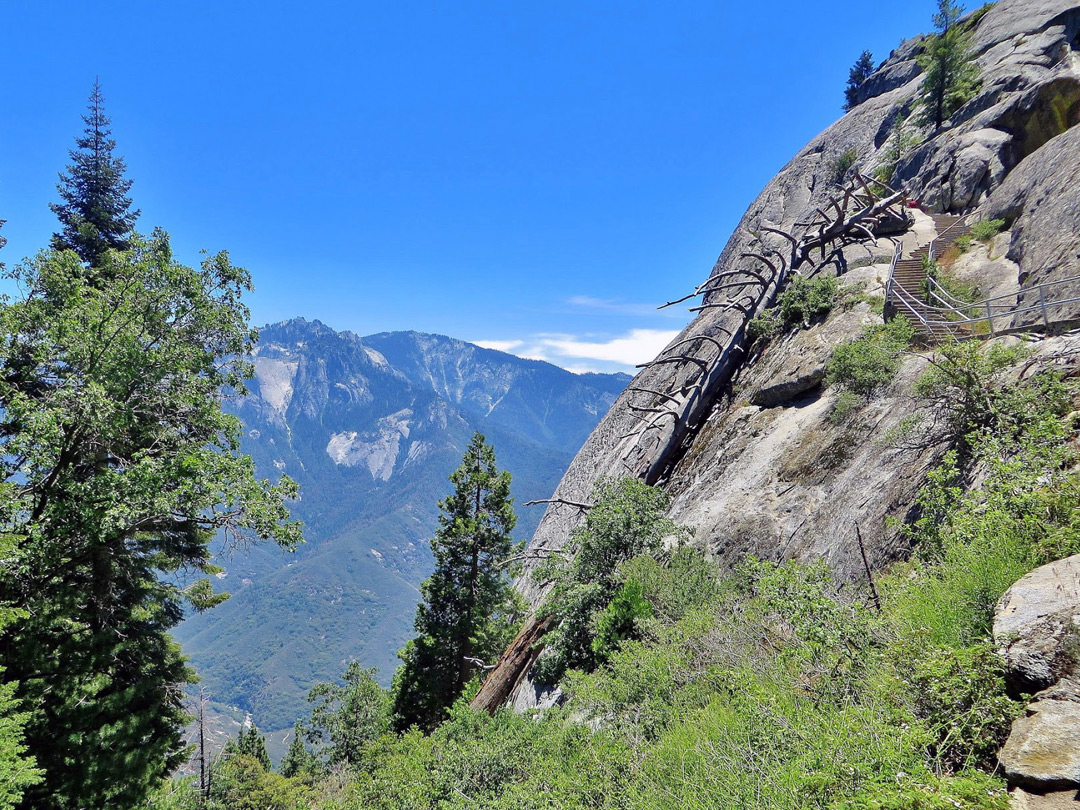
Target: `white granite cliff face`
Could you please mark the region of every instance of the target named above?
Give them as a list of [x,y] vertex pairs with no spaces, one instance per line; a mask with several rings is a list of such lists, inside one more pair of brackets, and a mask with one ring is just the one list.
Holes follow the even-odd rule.
[[[886,528],[888,518],[904,519],[938,451],[910,452],[887,447],[881,437],[910,411],[910,385],[926,365],[917,356],[907,359],[893,383],[852,419],[836,426],[827,418],[835,395],[822,385],[823,367],[831,349],[880,319],[865,301],[836,309],[821,322],[773,341],[762,351],[748,351],[744,341],[726,360],[725,376],[699,417],[681,433],[663,430],[645,458],[628,458],[626,437],[637,425],[632,392],[623,393],[589,438],[553,494],[571,501],[586,501],[597,477],[637,474],[665,487],[672,496],[671,518],[695,528],[695,541],[730,563],[749,553],[765,558],[825,558],[841,578],[864,576],[854,532],[860,526],[871,566],[881,566],[907,553],[896,532]],[[1080,19],[1078,0],[1001,0],[979,19],[973,33],[983,84],[978,94],[938,133],[924,132],[924,141],[898,162],[894,181],[929,210],[1007,219],[1006,232],[991,245],[975,249],[957,268],[986,292],[1022,294],[1023,286],[1080,275],[1080,127]],[[777,175],[750,206],[713,269],[713,277],[747,263],[742,254],[783,244],[761,228],[792,228],[835,192],[836,160],[849,148],[858,156],[854,167],[867,174],[886,161],[893,124],[911,105],[922,80],[915,59],[923,43],[917,38],[903,44],[864,86],[863,102],[807,145]],[[848,291],[866,299],[882,293],[896,236],[837,250],[816,272],[837,274]],[[677,338],[692,352],[743,327],[742,314],[706,309]],[[551,505],[532,540],[533,547],[560,548],[581,516],[577,509]],[[656,391],[677,390],[697,373],[694,365],[671,363],[645,368],[632,385]],[[903,239],[906,250],[929,241],[935,232],[927,217],[920,215]],[[1060,338],[1047,338],[1036,349],[1037,362],[1058,362]],[[518,586],[535,604],[543,592],[525,573]]]

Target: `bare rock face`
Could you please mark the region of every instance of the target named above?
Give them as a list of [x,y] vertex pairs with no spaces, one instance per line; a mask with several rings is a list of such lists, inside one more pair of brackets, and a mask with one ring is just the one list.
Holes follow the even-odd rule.
[[[1075,127],[1047,142],[1043,147],[1020,163],[991,196],[985,210],[987,219],[1003,219],[1012,224],[1012,238],[1007,256],[1021,267],[1023,281],[1030,286],[1080,276],[1080,127]],[[1051,292],[1051,301],[1080,297],[1080,282],[1057,285]],[[1054,316],[1080,317],[1080,305],[1072,304],[1054,311]],[[1029,313],[1021,318],[1021,323],[1032,323],[1039,319],[1039,313]]]
[[920,202],[933,210],[966,210],[984,201],[992,188],[1000,184],[1006,173],[1006,165],[1011,162],[1008,151],[1014,138],[1002,130],[987,128],[971,132],[951,140],[935,151],[923,171],[942,180],[926,187]]
[[1017,692],[1031,692],[1049,687],[1065,675],[1075,664],[1074,657],[1080,648],[1080,554],[1039,567],[1021,578],[1004,594],[995,611],[993,637],[1005,662],[1009,679]]
[[1080,806],[1080,799],[1076,790],[1038,792],[1028,791],[1021,787],[1016,787],[1010,793],[1011,807],[1015,810],[1078,810]]
[[1080,6],[1074,2],[1005,2],[1000,2],[981,18],[974,30],[975,49],[981,70],[981,88],[977,96],[960,110],[944,130],[933,134],[899,164],[897,173],[920,201],[937,211],[967,211],[983,202],[1016,164],[1080,121],[1080,64],[1077,35],[1080,30]]
[[1039,694],[1027,708],[1025,715],[1014,722],[1009,738],[999,755],[999,760],[1011,784],[1042,791],[1080,790],[1080,682],[1065,680],[1055,687]]
[[[687,432],[657,431],[647,469],[626,450],[641,420],[630,405],[642,403],[641,391],[667,392],[688,388],[698,371],[692,363],[655,364],[642,372],[588,439],[554,494],[569,501],[586,502],[598,477],[632,475],[665,487],[673,497],[670,517],[695,528],[697,540],[726,561],[748,553],[767,558],[826,558],[841,579],[865,578],[854,536],[856,523],[862,527],[871,565],[882,565],[905,552],[895,534],[882,529],[884,517],[906,517],[928,468],[937,460],[932,453],[900,455],[883,446],[882,437],[908,411],[910,386],[923,369],[916,360],[904,365],[894,384],[846,423],[830,420],[834,395],[820,386],[825,357],[835,342],[855,336],[866,313],[852,310],[785,338],[759,353],[737,339],[717,361],[725,376]],[[1080,274],[1080,126],[1080,22],[1080,0],[999,0],[975,25],[972,38],[982,72],[982,90],[938,133],[923,131],[924,142],[899,162],[894,178],[913,197],[938,210],[960,211],[987,218],[1008,210],[1013,239],[996,271],[1038,279]],[[867,175],[888,160],[890,133],[903,111],[909,111],[922,81],[915,58],[922,43],[914,38],[899,48],[863,87],[863,102],[807,145],[777,175],[750,206],[712,270],[711,278],[746,267],[746,254],[785,247],[769,228],[795,229],[837,190],[837,160],[847,149],[856,151],[855,168]],[[850,244],[826,257],[815,271],[883,283],[889,270],[873,247]],[[675,339],[689,355],[742,330],[743,315],[708,308]],[[581,518],[581,510],[552,503],[533,538],[533,548],[560,548]],[[526,572],[518,587],[534,604],[543,594]],[[994,278],[993,290],[1007,289],[1010,283]]]

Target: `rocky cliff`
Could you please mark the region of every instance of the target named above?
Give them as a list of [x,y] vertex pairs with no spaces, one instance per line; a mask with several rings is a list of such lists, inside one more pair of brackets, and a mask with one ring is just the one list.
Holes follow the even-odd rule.
[[[766,559],[825,560],[840,579],[864,582],[869,573],[911,553],[901,526],[917,516],[916,496],[946,449],[945,443],[896,441],[916,405],[913,385],[934,360],[934,343],[959,338],[1031,343],[1018,377],[1051,367],[1076,377],[1080,338],[1073,332],[1080,311],[1080,206],[1080,3],[1075,0],[1002,0],[966,18],[981,76],[979,90],[940,130],[914,127],[912,113],[923,79],[917,58],[928,40],[918,36],[899,47],[862,86],[858,105],[799,152],[751,204],[707,279],[696,291],[697,317],[629,386],[586,442],[561,481],[531,543],[537,561],[564,544],[584,512],[564,502],[587,502],[597,478],[631,475],[662,487],[671,495],[670,518],[693,529],[695,542],[728,566],[751,554]],[[834,349],[857,338],[891,311],[915,323],[930,310],[896,299],[894,259],[917,258],[955,238],[945,214],[962,217],[952,229],[1000,219],[1000,231],[949,256],[954,281],[976,289],[975,300],[991,298],[990,319],[955,329],[924,326],[921,342],[904,354],[895,377],[843,419],[836,418],[839,390],[826,384],[826,364]],[[1076,680],[1057,671],[1026,689],[1040,689],[1000,757],[1023,807],[1071,806],[1080,778],[1077,771]],[[755,342],[746,325],[770,309],[793,277],[838,279],[838,303],[828,314],[788,328],[772,340]],[[511,691],[513,705],[528,708],[545,699],[523,673],[537,654],[514,656],[517,644],[474,705]],[[910,214],[899,223],[871,217],[815,251],[802,250],[830,224],[855,223],[858,209],[893,191],[900,193]],[[1074,597],[1079,585],[1075,560],[1030,587],[1064,588]],[[1007,657],[1024,648],[1023,637],[1002,629],[1001,648],[1014,678],[1022,678],[1025,665]],[[518,586],[535,605],[543,599],[544,585],[525,574]],[[1027,597],[1020,583],[1000,608],[1003,614]],[[862,179],[875,175],[892,187],[873,196]],[[534,642],[546,628],[534,623],[518,642]],[[1045,658],[1062,645],[1060,633],[1040,648]],[[1075,598],[1057,613],[1078,615]]]
[[[1018,303],[1033,286],[1080,276],[1080,82],[1080,4],[1071,0],[1003,0],[967,20],[982,78],[979,92],[939,131],[915,131],[916,146],[896,156],[897,125],[911,110],[923,79],[916,58],[926,42],[922,36],[903,43],[863,85],[860,104],[806,146],[777,175],[750,206],[710,274],[713,280],[762,264],[759,258],[787,251],[785,239],[771,229],[794,232],[839,193],[837,184],[895,162],[892,184],[919,205],[906,231],[846,242],[800,270],[803,275],[835,274],[853,305],[839,308],[811,328],[792,331],[762,349],[754,349],[744,333],[747,321],[771,303],[776,294],[758,296],[744,309],[707,307],[617,401],[570,466],[555,494],[569,501],[586,501],[598,476],[635,474],[666,488],[674,498],[670,517],[695,529],[697,541],[723,560],[734,561],[749,553],[768,559],[824,557],[842,578],[863,576],[855,526],[865,536],[870,565],[879,567],[907,552],[888,518],[904,519],[938,450],[891,449],[882,439],[909,412],[911,383],[926,368],[923,357],[908,357],[894,381],[853,418],[840,425],[829,419],[836,393],[823,385],[824,365],[833,347],[853,339],[868,323],[881,322],[872,300],[883,295],[897,243],[908,254],[938,235],[930,212],[950,212],[978,219],[1004,218],[1005,234],[964,256],[956,271],[977,282],[983,294],[1012,295]],[[532,548],[560,548],[579,519],[581,511],[552,503],[533,538]],[[695,401],[642,437],[641,413],[666,397]],[[713,375],[708,392],[696,387],[703,363],[677,360],[690,355],[704,360]],[[1048,358],[1060,355],[1055,338],[1045,337],[1037,353]],[[1053,319],[1064,323],[1077,315],[1076,304],[1058,308]],[[525,576],[520,588],[535,601],[541,588]],[[845,152],[856,157],[845,177],[841,160]]]

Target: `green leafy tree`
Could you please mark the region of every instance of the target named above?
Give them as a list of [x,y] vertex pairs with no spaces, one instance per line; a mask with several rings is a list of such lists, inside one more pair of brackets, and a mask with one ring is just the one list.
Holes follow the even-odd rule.
[[53,236],[53,248],[74,250],[85,263],[97,264],[107,249],[127,249],[131,243],[135,222],[140,212],[131,209],[132,201],[127,195],[133,182],[125,177],[126,165],[124,159],[113,154],[116,144],[111,135],[110,120],[105,114],[100,85],[96,80],[88,104],[89,113],[83,116],[85,127],[83,135],[75,139],[77,148],[69,152],[72,162],[62,174],[57,189],[63,202],[50,204],[50,208],[60,221],[61,231]]
[[938,12],[933,15],[933,22],[938,32],[929,38],[923,52],[916,58],[924,73],[924,80],[919,93],[918,104],[920,108],[918,123],[940,129],[948,118],[973,97],[978,87],[979,69],[972,54],[970,30],[958,23],[964,9],[951,0],[938,0]]
[[845,92],[845,103],[843,109],[849,111],[858,105],[858,92],[860,87],[875,70],[873,55],[869,50],[864,50],[849,72],[849,76]]
[[415,628],[419,636],[400,653],[403,662],[394,685],[394,711],[398,727],[404,729],[414,725],[429,731],[445,718],[446,712],[476,671],[476,662],[490,659],[501,653],[507,639],[514,602],[508,563],[520,549],[510,534],[516,522],[510,495],[511,474],[497,469],[494,451],[477,432],[472,438],[460,467],[450,475],[455,491],[440,503],[439,527],[431,543],[436,570],[422,586],[423,602],[418,606]]
[[22,807],[134,807],[181,760],[182,684],[192,677],[168,631],[181,619],[185,600],[198,610],[219,602],[206,577],[184,587],[197,572],[212,573],[208,543],[220,531],[228,541],[265,538],[290,548],[301,540],[299,524],[289,520],[286,501],[297,493],[292,481],[257,481],[251,459],[239,452],[240,421],[221,411],[223,391],[242,391],[255,335],[240,297],[250,288],[250,275],[219,252],[195,270],[173,260],[167,234],[158,232],[126,252],[108,251],[99,267],[85,267],[73,251],[48,251],[4,274],[25,294],[0,306],[0,527],[14,540],[14,548],[0,558],[0,601],[22,611],[0,634],[0,664],[19,685],[18,696],[32,713],[25,728],[28,747],[45,774],[41,784],[28,790]]
[[[358,661],[351,661],[344,675],[344,685],[329,683],[318,683],[310,692],[308,698],[314,705],[308,735],[311,740],[324,746],[327,768],[343,765],[350,768],[360,767],[366,746],[390,729],[390,695],[377,683],[375,668],[364,669]],[[285,766],[283,761],[282,773],[286,775]],[[302,757],[298,749],[296,757]],[[293,746],[299,745],[294,738]],[[294,750],[290,747],[290,758]]]
[[546,654],[540,659],[539,678],[554,684],[569,667],[591,670],[602,663],[606,654],[617,641],[631,636],[634,621],[651,613],[643,604],[641,586],[626,585],[620,566],[638,555],[660,555],[665,538],[684,538],[688,531],[675,525],[665,514],[669,501],[665,492],[632,478],[603,478],[596,483],[592,495],[594,504],[581,524],[572,532],[565,555],[553,555],[533,574],[537,579],[553,581],[552,589],[540,611],[557,617],[558,625],[547,637]]
[[236,754],[225,758],[216,766],[214,778],[206,801],[198,806],[205,810],[302,810],[310,806],[306,799],[307,790],[305,786],[278,774],[268,772],[257,759],[246,754]]

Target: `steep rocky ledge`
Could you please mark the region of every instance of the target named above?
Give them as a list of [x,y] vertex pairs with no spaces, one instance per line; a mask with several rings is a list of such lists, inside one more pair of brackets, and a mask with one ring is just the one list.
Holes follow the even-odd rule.
[[[635,474],[666,488],[673,495],[672,518],[695,528],[696,541],[730,563],[749,553],[768,559],[825,557],[841,578],[864,577],[854,527],[860,526],[871,566],[881,566],[907,552],[902,541],[884,522],[887,517],[905,518],[935,451],[904,452],[886,447],[881,437],[908,412],[910,384],[926,365],[918,356],[907,359],[893,384],[855,419],[840,427],[827,420],[834,394],[821,386],[824,362],[832,348],[878,318],[864,302],[772,343],[763,352],[748,351],[742,312],[704,309],[674,342],[694,350],[735,335],[716,364],[726,371],[702,408],[682,425],[665,425],[648,451],[629,455],[627,437],[638,429],[639,390],[676,391],[688,388],[699,369],[691,363],[660,363],[646,368],[591,435],[554,494],[569,501],[586,501],[598,476]],[[938,133],[923,133],[927,138],[896,165],[895,182],[928,210],[1007,219],[1007,231],[992,244],[965,256],[957,271],[977,280],[985,293],[1022,295],[1028,286],[1080,275],[1080,132],[1080,38],[1080,4],[1074,0],[1001,0],[979,19],[972,32],[982,76],[982,90]],[[922,80],[915,59],[923,40],[916,38],[900,46],[864,86],[864,101],[800,151],[752,203],[712,271],[713,278],[747,265],[746,254],[784,249],[783,239],[764,229],[793,229],[837,192],[836,167],[842,152],[855,150],[855,169],[867,175],[886,161],[893,125],[910,108]],[[867,298],[882,294],[897,235],[836,250],[811,272],[838,274],[843,285]],[[532,540],[532,548],[560,548],[580,518],[579,510],[552,503]],[[919,216],[902,238],[907,251],[936,235],[927,217]],[[543,590],[525,574],[518,586],[535,604]],[[1058,356],[1055,337],[1044,339],[1037,355]]]
[[[953,273],[1013,307],[1038,303],[1036,285],[1080,277],[1080,78],[1080,0],[1001,0],[970,23],[982,80],[980,91],[938,132],[922,131],[920,144],[896,162],[892,183],[923,208],[900,227],[875,227],[872,239],[839,241],[799,268],[802,275],[830,274],[839,278],[841,302],[826,317],[755,348],[746,335],[747,321],[773,303],[784,279],[770,263],[793,248],[778,231],[796,232],[847,185],[889,162],[897,123],[910,112],[922,79],[916,59],[925,38],[906,41],[863,86],[860,104],[801,150],[751,204],[711,272],[707,287],[749,270],[764,279],[743,308],[706,307],[617,400],[573,462],[552,497],[573,503],[587,502],[595,480],[603,476],[636,476],[666,489],[672,497],[669,517],[693,528],[695,541],[725,565],[752,554],[765,559],[826,560],[840,580],[857,581],[911,551],[894,525],[912,517],[916,495],[943,448],[900,449],[885,438],[913,409],[912,387],[932,356],[930,348],[907,355],[893,381],[848,419],[829,419],[838,395],[823,384],[825,364],[832,350],[881,320],[880,312],[894,250],[908,256],[938,236],[932,212],[966,215],[967,222],[1003,218],[1005,230],[988,244],[977,244],[954,265]],[[1024,775],[1018,761],[1038,756],[1041,735],[1068,739],[1065,769],[1075,767],[1077,694],[1074,681],[1056,679],[1043,687],[1002,755],[1019,803],[1038,808],[1073,804],[1059,788],[1073,785],[1074,774],[1044,780]],[[491,708],[508,699],[517,709],[546,704],[558,697],[533,685],[527,675],[545,625],[531,622],[510,652],[487,682],[474,705]],[[1053,330],[996,339],[1033,342],[1020,376],[1051,365],[1076,376],[1080,337],[1065,332],[1080,317],[1080,304],[1058,306]],[[579,508],[553,501],[545,513],[530,546],[536,553],[561,548],[583,515]],[[527,567],[517,586],[534,606],[545,593]],[[650,408],[672,411],[646,432],[641,423]],[[1005,324],[1018,331],[1042,320],[1030,312]],[[857,156],[847,175],[837,176],[843,154]],[[1071,283],[1058,287],[1058,299],[1080,296]],[[706,288],[706,305],[719,297]]]

